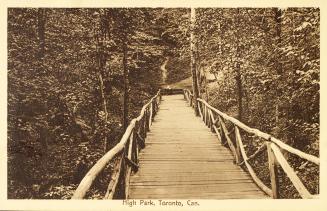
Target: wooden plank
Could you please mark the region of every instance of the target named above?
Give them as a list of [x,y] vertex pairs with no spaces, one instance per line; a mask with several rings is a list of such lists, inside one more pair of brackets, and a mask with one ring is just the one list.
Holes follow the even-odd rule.
[[221,162],[228,163],[228,165],[229,165],[233,163],[233,158],[229,157],[229,158],[222,156],[216,157],[218,156],[200,156],[188,157],[184,156],[184,157],[175,156],[170,157],[166,155],[162,157],[156,155],[150,156],[152,155],[145,155],[141,157],[143,158],[138,159],[141,161],[158,161],[158,164],[162,162],[168,161],[183,162],[191,162],[189,161],[198,162],[204,162],[202,161],[210,162],[216,162],[223,163]]
[[[132,187],[136,188],[140,186],[143,187],[163,187],[167,186],[176,187],[180,187],[199,186],[209,186],[214,187],[216,186],[220,188],[224,185],[227,185],[228,187],[233,186],[233,188],[237,186],[238,185],[244,187],[248,187],[250,183],[251,184],[254,185],[253,182],[252,180],[234,180],[232,181],[186,181],[188,182],[180,181],[160,181],[160,183],[156,181],[146,181],[131,183],[130,187]],[[256,190],[258,189],[254,186],[254,189]]]
[[[135,181],[131,182],[130,187],[135,186],[151,186],[155,188],[157,186],[164,186],[173,185],[177,187],[184,186],[201,185],[205,186],[216,185],[228,185],[232,190],[237,189],[238,185],[242,186],[251,187],[259,191],[258,187],[254,184],[252,179],[250,178],[236,178],[236,177],[230,180],[220,180],[208,181],[204,181],[199,177],[192,177],[189,179],[193,181],[184,181],[182,177],[178,177],[181,179],[171,180],[166,180],[158,178],[154,178],[154,179],[149,178],[145,180],[138,180],[136,183]],[[219,187],[222,188],[222,186]]]
[[[130,182],[132,185],[142,183],[155,183],[155,185],[160,185],[163,183],[174,183],[178,182],[183,183],[203,183],[207,184],[212,183],[238,183],[249,182],[253,183],[252,179],[248,177],[236,177],[221,178],[223,177],[217,178],[212,178],[210,177],[206,179],[203,177],[199,177],[202,175],[197,175],[197,177],[177,178],[169,178],[167,177],[163,178],[158,176],[157,178],[153,177],[152,176],[147,179],[145,178],[140,178],[136,181]],[[159,184],[157,179],[161,179],[159,181],[163,182]],[[180,175],[183,176],[188,176],[186,175]]]
[[[229,156],[231,154],[227,154],[219,155],[221,154],[215,155],[214,153],[213,155],[214,151],[212,150],[213,153],[211,154],[208,154],[200,153],[196,155],[192,156],[187,152],[195,152],[193,151],[184,151],[179,153],[181,154],[175,154],[179,152],[177,151],[175,152],[170,156],[166,154],[162,154],[162,156],[161,156],[157,154],[142,154],[142,158],[140,159],[152,159],[150,158],[162,160],[163,159],[169,159],[169,160],[173,159],[184,160],[186,161],[191,159],[191,160],[205,159],[219,159],[220,161],[225,160],[233,160],[233,158]],[[225,156],[227,155],[228,157]]]
[[261,195],[256,191],[241,191],[243,192],[227,193],[224,192],[220,193],[200,193],[196,194],[192,192],[188,193],[176,193],[168,195],[166,194],[152,194],[150,195],[146,193],[139,193],[137,198],[135,199],[145,199],[143,198],[152,199],[189,199],[193,197],[195,194],[197,197],[197,199],[244,199],[266,199],[267,197],[263,195]]
[[[155,195],[164,195],[163,199],[164,198],[170,197],[172,195],[178,195],[182,197],[189,196],[186,198],[193,198],[198,192],[198,195],[204,194],[212,194],[217,193],[217,189],[211,189],[207,191],[204,191],[208,188],[204,187],[201,187],[196,186],[192,187],[187,187],[183,189],[177,188],[179,189],[175,189],[170,187],[162,187],[154,189],[153,187],[145,188],[141,188],[139,187],[135,188],[131,188],[131,191],[135,192],[136,195],[142,194],[143,195],[147,194],[148,196]],[[258,195],[261,194],[255,191],[257,190],[247,188],[244,188],[234,192],[248,192],[257,193]],[[233,191],[229,190],[222,190],[221,193],[225,193],[227,195],[232,195]],[[192,191],[188,190],[191,189]],[[137,198],[139,197],[134,197]]]
[[[194,116],[194,112],[191,107],[186,107],[182,95],[170,96],[164,96],[161,108],[158,112],[150,132],[148,133],[146,142],[147,146],[139,155],[140,165],[138,172],[134,173],[130,180],[130,187],[129,198],[169,198],[173,196],[173,198],[212,198],[263,198],[267,196],[253,183],[252,177],[238,166],[233,164],[233,154],[226,148],[217,143],[217,138],[202,122],[200,118]],[[210,110],[208,109],[207,117],[211,122]],[[204,114],[201,108],[202,115]]]
[[[228,180],[228,175],[232,178],[240,178],[251,179],[251,177],[247,174],[240,174],[239,172],[235,171],[231,171],[221,172],[224,170],[216,169],[212,169],[212,172],[205,172],[201,171],[201,173],[193,173],[189,171],[186,173],[175,171],[174,170],[160,171],[156,173],[150,173],[156,170],[154,169],[150,169],[152,170],[140,168],[139,170],[142,171],[135,174],[134,177],[143,177],[138,179],[147,178],[162,178],[164,174],[165,175],[165,179],[167,178],[175,180],[174,179],[174,174],[176,178],[176,179],[180,179],[179,177],[188,177],[197,178],[197,177],[200,179],[206,176],[209,178],[221,179],[225,179]],[[188,178],[184,178],[185,180]]]
[[[148,162],[146,165],[141,165],[140,169],[142,169],[142,171],[155,171],[152,173],[170,171],[186,173],[195,174],[201,174],[206,172],[210,172],[215,173],[215,171],[222,171],[227,173],[235,171],[236,172],[242,172],[241,169],[235,168],[231,168],[230,165],[222,165],[224,166],[219,165],[219,167],[213,167],[210,165],[206,166],[196,165],[187,165],[187,167],[180,168],[182,167],[178,166],[170,166],[172,165],[166,166],[162,165],[162,163],[160,164],[160,168],[158,168],[158,165],[153,163]],[[196,167],[198,168],[196,172],[195,173],[194,168]]]
[[244,173],[244,174],[237,172],[242,170],[235,171],[231,171],[227,170],[223,173],[224,169],[211,169],[206,172],[207,171],[201,171],[198,173],[193,173],[192,174],[191,169],[184,169],[186,170],[185,174],[184,172],[176,171],[176,169],[166,169],[166,171],[159,171],[154,173],[152,172],[156,170],[153,167],[152,169],[146,168],[141,168],[138,170],[142,170],[142,172],[139,172],[134,176],[139,177],[137,176],[144,177],[148,177],[146,176],[155,177],[157,176],[161,178],[163,173],[167,178],[173,177],[174,175],[179,176],[183,176],[187,177],[189,175],[190,177],[194,177],[204,175],[206,175],[211,178],[221,179],[228,175],[233,176],[235,175],[237,177],[251,178],[248,174]]
[[[245,173],[238,173],[242,170],[240,169],[230,169],[222,168],[220,169],[216,168],[211,168],[207,170],[205,168],[201,169],[197,172],[196,173],[192,172],[192,168],[181,168],[186,171],[180,171],[176,168],[171,169],[167,168],[163,168],[165,169],[159,171],[155,171],[156,169],[152,167],[147,168],[143,167],[142,167],[138,169],[143,171],[141,172],[143,173],[138,173],[134,176],[147,176],[147,175],[151,176],[156,175],[161,176],[160,174],[164,173],[167,177],[174,174],[179,175],[186,175],[184,176],[190,175],[190,176],[206,174],[206,175],[211,176],[209,175],[215,176],[219,173],[216,172],[220,172],[222,176],[225,175],[229,175],[246,176],[246,178],[251,178]],[[198,166],[194,166],[193,168],[197,167]],[[221,177],[216,177],[219,178]]]
[[220,183],[222,184],[209,184],[193,185],[195,184],[189,185],[185,185],[179,184],[175,185],[159,186],[130,186],[131,191],[143,192],[147,191],[150,193],[166,192],[167,194],[179,192],[187,192],[193,189],[196,189],[196,193],[201,191],[206,192],[213,192],[213,193],[217,192],[217,190],[228,192],[247,191],[256,191],[258,190],[256,186],[252,183],[228,184]]
[[188,158],[189,154],[174,155],[170,156],[166,155],[161,156],[159,155],[149,155],[147,154],[141,157],[143,158],[139,159],[143,161],[149,160],[153,160],[162,161],[166,160],[173,161],[200,161],[204,160],[205,161],[209,161],[213,162],[215,161],[232,163],[233,162],[233,158],[227,158],[221,155],[218,156],[201,154],[193,157],[189,157]]
[[[137,176],[136,175],[132,176],[133,180],[130,181],[131,184],[149,181],[151,182],[155,182],[158,184],[157,185],[162,182],[180,182],[181,184],[184,182],[190,182],[203,181],[205,176],[207,176],[209,181],[210,179],[218,181],[222,181],[222,183],[226,182],[227,184],[229,180],[233,181],[228,183],[238,183],[239,180],[243,180],[252,181],[252,184],[254,184],[252,179],[251,177],[238,175],[231,174],[229,179],[229,175],[225,174],[221,176],[210,174],[196,175],[192,175],[188,177],[188,175],[182,174],[181,175],[177,174],[175,178],[173,175],[170,175],[165,178],[161,178],[164,176],[160,175],[147,175],[141,174],[143,175]],[[219,180],[216,178],[219,177]],[[224,180],[223,176],[224,177],[226,178]],[[187,177],[188,179],[184,178]],[[259,191],[258,187],[257,188]]]
[[139,161],[146,162],[157,162],[158,164],[162,162],[179,163],[181,162],[186,163],[190,162],[190,161],[199,163],[212,162],[217,163],[217,165],[222,163],[228,163],[228,165],[232,164],[232,159],[228,160],[227,161],[229,162],[226,162],[226,159],[223,160],[219,159],[158,159],[152,158],[154,159],[149,158],[149,159],[140,158]]

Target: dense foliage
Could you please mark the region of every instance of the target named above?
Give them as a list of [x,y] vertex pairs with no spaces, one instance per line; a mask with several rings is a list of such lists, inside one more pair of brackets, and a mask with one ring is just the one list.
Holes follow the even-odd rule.
[[[257,9],[242,8],[238,9],[197,9],[198,28],[196,32],[198,47],[198,63],[199,69],[207,69],[218,77],[218,84],[214,93],[219,96],[219,101],[215,102],[222,110],[227,111],[237,105],[239,88],[241,90],[242,109],[243,111],[242,120],[252,126],[274,134],[276,136],[301,149],[311,144],[311,153],[318,154],[319,127],[319,56],[319,9],[311,8],[290,8],[283,10],[275,8],[265,9]],[[238,69],[240,69],[240,79],[238,79]],[[236,83],[241,80],[241,87]]]
[[[228,9],[214,8],[196,9],[196,25],[195,34],[197,41],[197,65],[200,72],[209,72],[215,75],[217,79],[214,83],[206,82],[205,77],[199,79],[202,90],[202,96],[207,97],[206,93],[209,93],[209,102],[221,110],[239,119],[250,126],[269,133],[298,149],[319,156],[319,63],[320,59],[319,26],[319,8],[289,8],[285,9],[273,8],[254,9],[250,8],[232,8]],[[298,172],[303,173],[306,165],[308,171],[301,176],[305,179],[317,177],[319,172],[319,168],[312,167],[306,162],[298,158],[289,157],[290,161]],[[309,179],[308,185],[312,192],[318,192],[318,184]],[[248,153],[254,152],[260,145],[251,150],[250,146],[256,140],[249,138]],[[262,162],[267,162],[265,154],[260,161],[256,166],[264,166]],[[293,193],[284,193],[283,197],[293,197]],[[258,172],[262,173],[266,167],[258,168]],[[270,177],[266,173],[265,178]]]
[[178,37],[185,36],[174,20],[188,20],[186,9],[168,11],[164,9],[59,9],[37,8],[9,8],[8,13],[8,166],[8,198],[68,198],[90,166],[119,140],[129,120],[137,115],[146,100],[157,91],[161,83],[160,66],[167,56],[177,54],[184,41]]
[[[117,143],[130,119],[138,114],[140,109],[149,97],[154,94],[164,82],[174,86],[190,86],[190,66],[191,60],[190,41],[190,8],[97,8],[87,9],[9,8],[8,13],[8,198],[68,198],[92,164]],[[264,131],[305,152],[319,156],[320,36],[320,13],[318,8],[196,8],[195,25],[193,32],[196,46],[195,59],[200,95],[220,110],[239,119],[247,125]],[[296,157],[285,154],[289,161],[306,184],[312,193],[319,191],[318,185],[319,169]],[[254,161],[259,177],[269,185],[266,153]],[[248,136],[245,142],[247,153],[252,154],[263,142]],[[282,197],[298,197],[287,180],[283,188]],[[203,73],[212,73],[216,79],[208,80]],[[100,179],[95,185],[102,187],[108,184]],[[91,192],[91,198],[97,198],[99,192]],[[163,74],[163,66],[168,72]]]

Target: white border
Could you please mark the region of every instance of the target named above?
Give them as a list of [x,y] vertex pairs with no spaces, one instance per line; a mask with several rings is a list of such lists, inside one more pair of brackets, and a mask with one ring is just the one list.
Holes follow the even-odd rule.
[[[130,208],[122,205],[122,201],[88,200],[79,201],[63,200],[7,200],[7,140],[7,57],[7,8],[10,7],[192,7],[270,7],[274,6],[283,7],[320,7],[321,21],[321,58],[326,56],[326,1],[320,0],[316,1],[308,0],[281,1],[253,0],[219,0],[215,1],[175,0],[167,0],[163,1],[153,0],[140,0],[136,1],[116,0],[74,0],[32,1],[6,0],[1,2],[0,11],[0,23],[1,29],[0,44],[1,48],[0,53],[0,81],[0,98],[0,165],[0,210],[7,210],[11,209],[18,210],[133,210],[145,210],[154,209],[151,207],[136,207]],[[321,122],[320,126],[321,130],[320,142],[321,160],[321,190],[320,199],[314,200],[231,200],[197,200],[201,205],[198,207],[189,207],[185,206],[180,209],[182,210],[249,210],[253,211],[258,210],[321,210],[327,206],[324,202],[326,198],[326,145],[325,141],[327,140],[326,131],[326,99],[325,95],[326,91],[326,84],[321,82],[321,99],[320,105],[321,111]],[[321,59],[321,81],[326,81],[326,63],[324,59]],[[162,207],[156,206],[155,210],[176,210],[178,207]]]

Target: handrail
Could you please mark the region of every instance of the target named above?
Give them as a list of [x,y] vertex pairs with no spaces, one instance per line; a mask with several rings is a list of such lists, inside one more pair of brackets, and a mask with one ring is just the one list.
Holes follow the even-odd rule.
[[[129,185],[129,179],[132,169],[137,170],[138,157],[138,153],[141,144],[138,141],[140,138],[144,140],[149,129],[152,123],[153,118],[158,111],[161,98],[161,90],[159,90],[155,96],[151,98],[149,102],[143,106],[141,110],[140,115],[132,120],[126,130],[119,143],[116,145],[102,157],[98,160],[96,164],[91,168],[82,180],[73,195],[71,199],[83,199],[93,183],[96,178],[99,174],[114,157],[120,156],[119,161],[115,167],[116,174],[114,176],[115,178],[110,181],[107,192],[105,198],[109,199],[113,198],[116,192],[116,188],[122,176],[123,178],[125,187]],[[125,188],[124,198],[128,198],[128,188]]]
[[[320,159],[313,155],[308,154],[292,147],[284,143],[280,140],[272,136],[257,129],[252,128],[246,125],[235,118],[231,117],[208,104],[205,100],[198,98],[197,101],[199,111],[203,120],[207,126],[211,128],[211,131],[216,133],[220,142],[228,145],[238,165],[245,165],[254,181],[266,194],[274,198],[279,198],[279,189],[277,165],[280,165],[290,179],[294,186],[300,194],[302,198],[317,198],[317,195],[311,195],[298,177],[295,172],[284,157],[280,150],[281,149],[307,160],[317,165],[320,165]],[[268,152],[269,168],[272,189],[268,188],[256,175],[248,161],[261,153],[265,148]],[[240,129],[252,135],[262,138],[265,142],[266,147],[262,146],[251,156],[246,155],[244,147],[239,129]],[[231,122],[234,126],[235,136],[235,145],[229,137],[230,133],[227,129],[224,120]],[[191,106],[192,106],[193,95],[190,90],[184,89],[184,97]]]
[[[274,142],[276,144],[284,150],[285,150],[302,158],[314,163],[318,165],[320,164],[320,159],[317,157],[303,152],[288,145],[276,138],[272,136],[257,129],[252,128],[248,126],[236,119],[232,117],[231,117],[215,108],[208,104],[205,100],[198,98],[198,101],[203,103],[204,104],[213,111],[215,112],[226,120],[230,121],[231,122],[250,134],[255,135],[268,141]],[[185,91],[189,92],[191,91],[187,90]]]

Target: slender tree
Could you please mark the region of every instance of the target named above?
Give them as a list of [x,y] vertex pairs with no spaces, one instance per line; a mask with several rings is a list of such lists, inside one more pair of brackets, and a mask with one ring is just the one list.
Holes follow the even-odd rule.
[[[275,8],[273,9],[274,13],[274,18],[276,26],[275,29],[276,29],[275,38],[276,42],[276,46],[277,48],[280,47],[282,39],[281,35],[282,25],[282,10],[279,8]],[[279,135],[279,124],[280,108],[280,104],[281,98],[280,100],[281,92],[281,86],[278,84],[277,83],[276,89],[276,93],[275,112],[275,129],[276,135]],[[282,64],[280,60],[282,58],[279,56],[277,56],[275,61],[276,65],[276,72],[278,76],[281,76],[282,74]]]
[[123,110],[123,128],[125,131],[128,126],[129,120],[128,116],[129,114],[129,72],[127,64],[127,43],[127,35],[124,35],[124,40],[122,45],[123,55],[123,71],[124,85]]
[[[104,43],[105,43],[107,36],[107,32],[106,27],[110,27],[108,26],[103,24],[103,20],[105,19],[107,15],[106,11],[103,11],[103,9],[99,9],[101,10],[94,12],[93,17],[94,17],[96,22],[94,30],[94,36],[96,43],[96,58],[97,70],[96,70],[99,82],[100,92],[101,94],[102,104],[104,115],[104,124],[106,127],[108,120],[109,113],[108,115],[107,101],[105,91],[106,88],[104,82],[104,75],[105,71],[104,70],[107,58],[106,57],[107,53],[105,51]],[[108,151],[107,150],[108,144],[108,138],[106,134],[105,134],[104,138],[103,147],[104,152]]]
[[197,99],[199,96],[198,80],[197,76],[196,57],[196,49],[195,42],[196,44],[195,32],[194,27],[195,29],[196,13],[195,8],[191,8],[191,35],[190,39],[191,53],[191,66],[192,78],[193,96],[193,102],[196,116],[199,116],[198,106],[197,103]]
[[[37,11],[37,20],[38,48],[39,46],[38,55],[39,64],[38,69],[38,74],[46,73],[45,72],[45,64],[44,60],[45,54],[45,43],[46,17],[46,9],[42,8],[38,8]],[[46,171],[47,167],[48,149],[49,136],[49,132],[47,122],[46,120],[39,124],[39,132],[40,136],[39,139],[41,144],[42,150],[42,166],[44,171]],[[46,108],[47,107],[46,102],[44,104]]]
[[240,26],[240,18],[241,18],[240,14],[240,10],[238,7],[236,10],[236,40],[236,59],[235,63],[236,77],[235,75],[236,83],[237,94],[238,108],[238,118],[241,122],[242,121],[243,111],[243,89],[242,85],[241,66],[241,60],[240,62],[241,53]]

